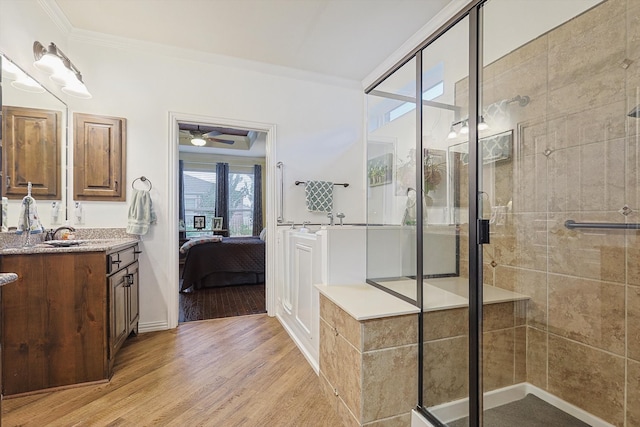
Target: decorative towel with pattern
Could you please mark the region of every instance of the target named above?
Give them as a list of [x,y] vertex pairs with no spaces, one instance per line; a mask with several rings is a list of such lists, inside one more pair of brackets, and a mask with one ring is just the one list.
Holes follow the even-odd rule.
[[25,232],[32,234],[38,234],[43,232],[44,228],[41,223],[38,215],[36,201],[31,195],[29,190],[29,194],[23,198],[20,209],[16,234],[21,234]]
[[333,182],[321,181],[307,181],[305,187],[305,193],[307,208],[308,211],[317,212],[332,212],[333,206]]

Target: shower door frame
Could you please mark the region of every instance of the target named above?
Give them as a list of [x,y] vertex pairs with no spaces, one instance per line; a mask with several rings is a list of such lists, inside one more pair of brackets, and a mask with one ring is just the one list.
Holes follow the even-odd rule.
[[[469,331],[468,373],[469,427],[481,427],[483,422],[482,347],[483,313],[482,270],[483,254],[480,236],[481,206],[480,195],[482,165],[478,163],[478,132],[481,72],[482,46],[482,16],[481,9],[486,0],[473,0],[425,40],[365,89],[364,93],[368,94],[409,61],[416,59],[416,100],[421,99],[422,87],[422,54],[425,49],[464,18],[469,17],[469,55],[468,59],[469,71],[469,153],[468,173],[469,179],[469,310],[468,323]],[[423,213],[419,203],[417,212],[416,283],[417,303],[420,309],[418,317],[418,402],[416,410],[436,427],[447,427],[424,406],[423,388],[424,374],[423,273]],[[423,102],[416,102],[416,153],[422,153],[423,146],[422,129]],[[416,168],[416,182],[418,194],[422,193],[424,166]]]

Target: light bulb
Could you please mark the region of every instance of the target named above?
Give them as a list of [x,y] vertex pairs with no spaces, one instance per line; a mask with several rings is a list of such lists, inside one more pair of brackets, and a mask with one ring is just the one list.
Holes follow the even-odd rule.
[[485,122],[484,117],[480,117],[480,121],[478,125],[478,130],[480,131],[485,130],[489,128],[489,125]]
[[463,134],[468,134],[469,132],[468,122],[466,119],[463,123],[462,128],[461,126],[460,133]]
[[197,146],[202,146],[206,145],[206,141],[204,139],[200,138],[192,138],[190,142],[194,145]]
[[453,139],[457,137],[457,134],[455,130],[453,124],[450,129],[450,131],[447,137],[449,139]]

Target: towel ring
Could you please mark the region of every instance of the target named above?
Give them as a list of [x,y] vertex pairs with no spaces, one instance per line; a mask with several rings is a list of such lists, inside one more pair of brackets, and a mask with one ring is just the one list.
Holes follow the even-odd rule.
[[132,188],[135,189],[135,188],[134,184],[139,180],[147,183],[149,188],[148,187],[149,192],[152,188],[152,184],[150,180],[144,176],[143,176],[136,178],[132,183]]

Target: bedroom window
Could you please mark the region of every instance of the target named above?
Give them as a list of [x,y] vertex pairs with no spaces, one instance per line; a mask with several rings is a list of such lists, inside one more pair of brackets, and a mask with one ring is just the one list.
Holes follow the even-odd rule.
[[233,171],[229,173],[229,232],[230,236],[251,236],[253,233],[253,206],[254,184],[254,176],[253,171],[249,172]]
[[[211,234],[212,221],[215,216],[216,188],[216,172],[204,171],[185,170],[183,173],[184,187],[184,200],[186,237],[188,238]],[[194,228],[193,217],[203,215],[206,217],[205,230],[197,230]]]

